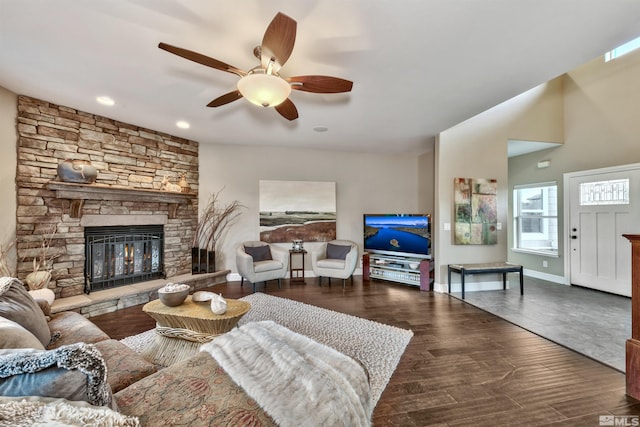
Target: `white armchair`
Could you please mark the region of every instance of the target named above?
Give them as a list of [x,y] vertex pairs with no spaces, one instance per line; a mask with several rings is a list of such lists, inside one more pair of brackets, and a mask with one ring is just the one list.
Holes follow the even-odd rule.
[[278,281],[278,288],[281,288],[281,279],[286,276],[288,270],[289,252],[276,246],[260,241],[246,241],[239,245],[236,250],[236,261],[238,272],[241,276],[241,287],[246,279],[253,284],[253,291],[255,294],[257,282],[265,282],[265,287],[267,281],[277,279]]
[[331,278],[338,278],[343,279],[343,287],[345,287],[347,277],[351,279],[351,283],[353,286],[353,273],[356,267],[359,253],[357,245],[354,242],[346,240],[334,240],[323,244],[318,250],[311,252],[311,261],[314,274],[318,277],[319,285],[322,285],[322,277],[327,277],[330,285],[331,283]]

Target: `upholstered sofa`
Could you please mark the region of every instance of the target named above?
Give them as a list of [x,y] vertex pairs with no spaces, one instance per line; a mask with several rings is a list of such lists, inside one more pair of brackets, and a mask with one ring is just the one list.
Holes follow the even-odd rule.
[[[292,420],[288,406],[324,417],[318,424],[345,425],[368,425],[372,411],[366,373],[357,362],[320,344],[310,349],[309,338],[300,336],[279,325],[253,322],[260,330],[244,333],[238,328],[207,345],[210,349],[166,368],[156,367],[120,342],[112,339],[89,320],[75,312],[65,312],[48,317],[18,279],[0,278],[0,423],[10,419],[10,425],[32,425],[33,419],[18,419],[16,414],[24,414],[27,406],[33,418],[54,412],[77,418],[76,410],[87,410],[97,417],[108,411],[111,418],[101,419],[94,425],[134,426],[179,425],[187,426],[218,425],[296,425],[300,420]],[[275,381],[263,381],[271,376],[284,381],[283,390],[291,389],[292,366],[279,363],[283,360],[299,360],[298,369],[306,368],[327,390],[313,390],[314,396],[331,396],[315,401],[296,391],[299,402],[290,396],[283,398],[284,392],[271,393]],[[271,350],[264,352],[265,343],[247,344],[247,336],[268,336]],[[231,375],[235,371],[251,373],[248,384]],[[265,353],[246,357],[252,345]],[[280,365],[282,372],[267,374],[270,366]],[[296,354],[294,347],[296,340],[308,340],[299,345],[303,350]],[[329,371],[338,372],[338,379],[326,381]],[[344,400],[350,397],[353,410],[349,415]],[[294,349],[294,354],[279,354],[286,349]],[[315,409],[304,408],[301,402],[316,407]],[[216,348],[219,354],[222,347],[222,356],[213,357]],[[301,382],[307,389],[312,380]],[[245,366],[236,364],[239,359],[244,359]],[[320,367],[310,363],[319,360]],[[354,387],[359,381],[367,384]],[[253,397],[262,390],[262,397]]]
[[[49,301],[33,299],[20,280],[1,276],[0,281],[0,396],[11,402],[11,397],[32,396],[60,399],[72,402],[86,402],[92,405],[118,409],[112,394],[157,371],[158,367],[147,361],[119,341],[111,339],[107,334],[82,315],[75,312],[63,312],[51,316]],[[0,410],[0,422],[3,415]]]

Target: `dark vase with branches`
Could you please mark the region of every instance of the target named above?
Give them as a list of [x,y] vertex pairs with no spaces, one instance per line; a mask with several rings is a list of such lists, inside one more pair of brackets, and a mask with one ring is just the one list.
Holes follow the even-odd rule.
[[237,218],[241,214],[240,210],[243,206],[236,200],[222,207],[219,198],[222,189],[216,193],[212,193],[208,203],[204,209],[195,231],[192,247],[192,274],[212,273],[216,271],[215,266],[215,261],[216,245],[222,238],[227,229]]

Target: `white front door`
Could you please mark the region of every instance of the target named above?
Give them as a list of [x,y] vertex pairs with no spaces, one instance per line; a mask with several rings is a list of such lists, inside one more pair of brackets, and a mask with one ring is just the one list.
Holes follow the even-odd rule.
[[640,165],[629,166],[568,174],[569,208],[568,240],[570,269],[569,274],[571,284],[592,288],[620,295],[631,296],[631,245],[622,235],[626,233],[636,234],[640,232],[640,171]]

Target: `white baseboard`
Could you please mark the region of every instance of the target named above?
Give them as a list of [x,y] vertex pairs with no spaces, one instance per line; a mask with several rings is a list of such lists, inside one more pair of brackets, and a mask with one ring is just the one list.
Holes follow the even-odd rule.
[[434,288],[433,286],[434,292],[443,293],[448,293],[448,285],[446,284],[438,283],[434,282]]
[[533,270],[524,269],[524,275],[530,277],[565,285],[569,284],[565,277],[542,272]]
[[[493,290],[499,290],[503,289],[503,285],[502,281],[472,282],[465,280],[465,292],[471,292]],[[438,292],[444,293],[448,293],[448,284],[434,284],[434,290]],[[461,282],[453,283],[452,282],[451,289],[452,292],[461,292]],[[510,280],[507,280],[507,289],[511,288],[510,287]],[[519,287],[519,280],[515,285]]]
[[241,280],[241,276],[236,272],[231,272],[233,273],[229,273],[226,277],[226,279],[229,283],[229,281],[239,281]]
[[[465,292],[470,292],[486,290],[497,290],[502,289],[502,281],[488,282],[473,282],[465,281]],[[524,269],[523,272],[525,276],[530,277],[565,285],[569,285],[568,284],[564,277],[541,272],[537,271]],[[448,285],[445,283],[434,283],[434,291],[441,293],[448,293]],[[519,278],[509,277],[507,281],[507,287],[509,290],[511,282],[515,286],[519,287]],[[457,283],[452,283],[452,292],[461,292],[461,285],[458,281]],[[526,291],[526,284],[525,286],[525,293]]]

